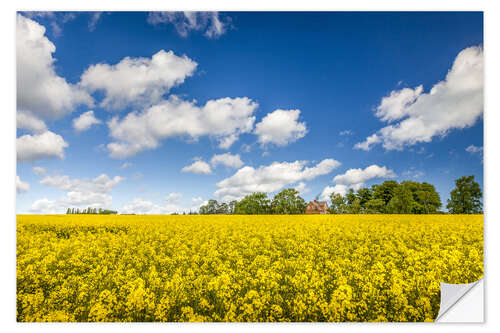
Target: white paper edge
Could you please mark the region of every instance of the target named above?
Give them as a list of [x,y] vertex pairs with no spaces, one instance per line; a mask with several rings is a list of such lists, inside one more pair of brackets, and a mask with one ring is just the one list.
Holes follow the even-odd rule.
[[480,280],[467,284],[453,284],[441,283],[441,301],[440,310],[435,321],[442,323],[480,323],[484,322],[484,281],[482,277]]

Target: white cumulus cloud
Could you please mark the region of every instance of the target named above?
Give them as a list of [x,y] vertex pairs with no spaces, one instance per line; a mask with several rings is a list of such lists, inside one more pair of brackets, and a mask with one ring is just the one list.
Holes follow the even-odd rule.
[[73,127],[77,132],[81,132],[87,130],[93,125],[102,123],[100,120],[95,117],[94,113],[95,112],[91,110],[81,114],[78,118],[73,119]]
[[222,165],[233,168],[237,168],[241,167],[244,163],[242,162],[239,154],[233,155],[229,153],[224,153],[226,154],[217,154],[212,157],[210,161],[211,165],[215,167],[218,165]]
[[316,165],[311,167],[307,167],[308,161],[282,162],[275,162],[270,165],[257,168],[249,166],[242,167],[232,176],[217,183],[218,189],[214,195],[226,201],[243,198],[246,195],[256,192],[263,192],[268,193],[277,191],[287,186],[306,180],[311,180],[319,176],[327,174],[340,165],[339,162],[333,159],[325,159]]
[[348,185],[354,185],[359,184],[363,185],[367,181],[376,178],[390,178],[395,176],[394,172],[384,166],[381,167],[377,165],[371,165],[363,169],[358,168],[347,170],[344,174],[338,175],[333,178],[333,182],[337,184]]
[[384,166],[381,167],[375,164],[369,166],[364,169],[354,168],[347,170],[344,174],[336,175],[332,181],[336,184],[333,186],[329,186],[325,187],[320,196],[322,200],[328,200],[331,193],[337,193],[343,195],[345,195],[349,189],[358,190],[369,180],[379,178],[392,178],[396,176],[394,171]]
[[[54,45],[45,35],[45,27],[30,19],[18,13],[16,21],[16,38],[17,94],[17,108],[23,113],[29,113],[30,117],[40,119],[57,119],[71,112],[79,104],[93,105],[93,101],[90,95],[76,85],[70,84],[62,77],[57,75],[54,69],[55,60],[52,55],[56,49]],[[20,124],[27,124],[25,116],[21,116]],[[43,126],[38,122],[35,127],[39,129]]]
[[50,213],[65,212],[67,208],[85,208],[89,207],[96,208],[110,208],[112,201],[111,191],[117,185],[122,182],[125,178],[118,176],[111,178],[107,174],[102,174],[92,179],[80,178],[71,178],[66,175],[46,176],[40,182],[40,184],[55,188],[65,192],[63,196],[56,200],[52,200],[45,198],[35,201],[31,207],[30,211],[43,213],[50,212]]
[[343,196],[345,196],[347,192],[348,188],[348,186],[340,184],[336,184],[338,185],[330,186],[326,186],[322,192],[320,196],[320,200],[330,200],[330,195],[333,193],[339,194]]
[[160,102],[163,96],[173,87],[183,83],[186,78],[192,75],[198,64],[186,56],[179,57],[170,51],[161,50],[150,58],[134,58],[126,57],[115,65],[111,65],[103,63],[90,66],[82,75],[80,85],[91,92],[98,91],[103,91],[105,95],[104,99],[101,101],[100,106],[110,109],[120,109],[130,105],[151,105]]
[[258,105],[247,97],[239,98],[223,98],[215,100],[210,100],[202,107],[195,105],[195,101],[191,102],[182,100],[176,96],[170,96],[170,98],[142,112],[132,112],[122,119],[114,118],[108,123],[111,137],[116,140],[106,145],[112,158],[123,158],[132,156],[144,150],[157,148],[160,140],[170,137],[187,137],[195,140],[201,136],[207,135],[214,138],[218,141],[221,148],[227,148],[237,139],[240,134],[251,132],[255,119],[253,114]]
[[200,159],[196,159],[191,165],[183,167],[180,171],[186,173],[205,174],[210,174],[212,173],[210,165],[206,162]]
[[41,134],[29,135],[24,135],[16,139],[17,160],[20,162],[32,162],[40,159],[49,158],[57,158],[64,159],[64,148],[68,147],[68,145],[61,136],[49,131],[47,131]]
[[285,146],[305,136],[307,132],[306,123],[304,122],[297,122],[300,115],[300,110],[282,110],[278,109],[266,115],[261,122],[257,123],[254,132],[258,137],[258,142],[264,145],[273,143],[278,146]]
[[483,113],[483,92],[484,82],[483,51],[481,47],[470,47],[463,50],[457,55],[452,67],[447,74],[445,80],[436,83],[428,93],[424,93],[421,85],[413,89],[405,88],[398,91],[394,91],[388,96],[383,98],[375,113],[382,121],[396,122],[381,129],[374,134],[368,137],[366,141],[356,144],[355,149],[370,150],[373,145],[381,143],[386,150],[401,150],[405,146],[412,145],[422,142],[431,142],[434,136],[444,136],[453,129],[463,129],[474,125]]
[[16,117],[17,128],[27,130],[36,133],[41,133],[46,131],[47,127],[44,121],[39,119],[31,114],[31,112],[22,111],[18,111]]

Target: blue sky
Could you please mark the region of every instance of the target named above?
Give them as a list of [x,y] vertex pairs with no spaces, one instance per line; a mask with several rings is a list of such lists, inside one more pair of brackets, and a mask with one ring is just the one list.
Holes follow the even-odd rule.
[[444,205],[456,178],[472,174],[483,185],[483,13],[326,13],[169,13],[123,12],[101,13],[29,13],[17,15],[17,191],[17,213],[45,213],[64,212],[67,207],[103,207],[138,213],[164,213],[195,209],[207,199],[232,200],[258,190],[272,194],[286,187],[297,187],[306,200],[382,182],[387,179],[427,181],[435,185]]

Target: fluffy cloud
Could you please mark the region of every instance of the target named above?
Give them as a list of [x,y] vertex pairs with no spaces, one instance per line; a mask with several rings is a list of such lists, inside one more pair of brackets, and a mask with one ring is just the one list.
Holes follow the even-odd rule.
[[243,163],[240,158],[240,154],[234,155],[233,155],[229,153],[224,153],[226,154],[217,154],[213,156],[210,162],[212,166],[216,167],[218,165],[222,165],[233,168],[237,168],[242,167]]
[[225,201],[237,199],[254,192],[263,192],[268,193],[277,191],[287,186],[306,180],[311,180],[319,176],[327,174],[340,165],[339,162],[333,159],[326,159],[312,167],[307,167],[308,161],[282,162],[283,163],[275,162],[267,166],[261,166],[256,169],[250,166],[246,166],[240,169],[232,176],[217,183],[218,189],[214,194]]
[[[92,105],[93,101],[89,94],[75,85],[68,83],[64,78],[57,75],[54,69],[55,60],[52,56],[56,49],[54,45],[45,35],[45,28],[36,22],[18,13],[16,23],[17,104],[18,111],[29,113],[31,117],[42,119],[57,119],[73,111],[74,107],[80,104]],[[21,125],[26,119],[21,118]]]
[[382,98],[381,104],[377,107],[375,115],[383,121],[392,121],[401,119],[410,114],[408,107],[422,94],[423,90],[423,86],[421,85],[413,89],[407,88],[397,91],[392,91],[389,96]]
[[444,81],[436,83],[428,93],[423,93],[422,85],[414,89],[405,88],[398,91],[394,91],[388,96],[383,98],[375,113],[381,120],[389,122],[398,121],[381,129],[376,133],[368,137],[366,141],[356,144],[355,149],[370,150],[373,145],[381,143],[386,150],[401,150],[404,146],[411,145],[421,142],[431,142],[434,136],[444,136],[453,129],[462,129],[474,125],[483,113],[483,51],[481,47],[470,47],[461,51],[456,58]]
[[307,132],[307,130],[305,122],[297,122],[300,115],[300,110],[280,110],[278,109],[268,114],[257,124],[254,132],[258,137],[258,142],[264,145],[272,143],[278,146],[285,146],[305,136]]
[[65,191],[88,192],[94,192],[107,193],[111,191],[114,186],[115,186],[125,179],[125,178],[118,176],[111,178],[105,174],[101,174],[101,175],[91,180],[84,179],[72,178],[66,175],[48,176],[44,178],[40,181],[41,184],[46,185]]
[[18,111],[17,114],[16,118],[17,128],[27,130],[36,133],[41,133],[46,131],[47,129],[45,122],[32,115],[30,112],[20,111]]
[[209,164],[200,159],[196,159],[191,165],[183,167],[180,171],[186,173],[205,174],[210,174],[212,173],[211,168]]
[[226,32],[229,24],[229,19],[221,20],[218,12],[152,12],[148,14],[147,22],[152,25],[173,24],[179,34],[183,37],[187,37],[190,31],[205,31],[204,35],[209,38],[218,38]]
[[320,199],[326,201],[326,200],[330,200],[330,195],[333,193],[339,194],[343,196],[345,196],[347,192],[349,186],[338,184],[334,186],[326,186],[322,192],[320,196]]
[[182,194],[178,193],[170,193],[166,198],[164,202],[159,204],[140,198],[136,198],[129,203],[123,206],[120,210],[121,213],[130,214],[146,214],[155,215],[166,214],[179,213],[198,210],[202,200],[198,201],[199,198],[193,198],[193,202],[195,205],[191,207],[185,207],[181,206],[178,202]]
[[64,211],[64,207],[60,206],[60,203],[55,200],[50,200],[46,198],[44,198],[35,201],[30,208],[30,211],[35,213],[44,214],[53,214],[60,213]]
[[377,165],[372,165],[362,169],[359,168],[355,169],[349,169],[343,174],[338,175],[333,178],[334,186],[329,186],[325,187],[320,196],[322,200],[328,200],[331,193],[337,193],[343,195],[345,195],[349,189],[358,190],[369,180],[377,178],[391,178],[395,177],[395,173],[384,166],[381,167]]
[[294,189],[298,191],[300,195],[306,194],[306,193],[310,192],[310,190],[307,186],[305,182],[299,182],[295,188]]
[[116,117],[109,122],[110,134],[116,141],[106,145],[112,158],[123,158],[134,155],[141,151],[158,147],[159,141],[165,138],[177,136],[186,136],[194,140],[201,136],[206,135],[213,137],[218,141],[221,148],[227,148],[243,133],[248,133],[252,130],[255,119],[253,113],[259,105],[248,98],[223,98],[215,100],[210,100],[202,107],[196,106],[194,101],[192,102],[182,100],[176,96],[170,96],[170,98],[140,113],[134,112],[130,113],[124,118],[120,120]]
[[25,135],[16,139],[17,160],[20,162],[34,161],[45,158],[57,158],[64,159],[64,150],[68,145],[61,136],[49,131],[47,131],[41,134],[29,135]]
[[45,175],[46,171],[45,168],[41,167],[33,167],[32,169],[34,174],[39,176],[41,175]]
[[395,176],[394,172],[384,166],[381,167],[377,165],[372,165],[362,169],[359,168],[355,169],[350,169],[343,174],[335,176],[332,181],[337,184],[348,185],[363,185],[367,181],[376,178],[390,178]]
[[101,123],[101,121],[95,117],[94,112],[91,110],[81,114],[78,118],[73,119],[73,120],[72,124],[74,129],[78,132],[84,131],[89,129],[92,125]]
[[50,200],[45,198],[35,201],[29,211],[36,212],[49,212],[53,213],[58,212],[63,212],[69,207],[75,207],[84,208],[88,207],[97,208],[107,208],[111,207],[112,197],[110,193],[114,187],[125,179],[119,176],[111,178],[107,174],[103,174],[90,180],[88,179],[71,178],[67,175],[47,176],[40,181],[40,184],[49,186],[60,190],[66,192],[64,196],[57,200]]
[[150,58],[134,58],[126,57],[117,64],[113,65],[105,64],[98,64],[90,66],[82,75],[80,85],[91,92],[98,91],[104,91],[105,97],[99,105],[109,109],[118,109],[123,108],[129,105],[150,105],[158,103],[167,92],[173,87],[183,83],[186,77],[192,76],[193,73],[197,66],[197,63],[185,56],[180,57],[176,55],[171,51],[161,50]]
[[372,148],[372,146],[381,142],[381,137],[377,134],[376,133],[366,138],[368,139],[365,140],[365,141],[358,143],[355,144],[354,148],[363,150],[368,151]]
[[28,183],[21,181],[20,177],[17,174],[16,177],[16,192],[19,193],[23,193],[29,191],[30,187],[30,186]]

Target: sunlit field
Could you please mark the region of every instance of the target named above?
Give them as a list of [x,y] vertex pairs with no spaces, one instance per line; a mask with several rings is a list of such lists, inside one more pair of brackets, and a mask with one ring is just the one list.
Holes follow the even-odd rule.
[[178,216],[20,215],[17,219],[17,321],[430,321],[438,315],[440,300],[440,282],[455,283],[471,283],[483,276],[483,215],[370,215]]

